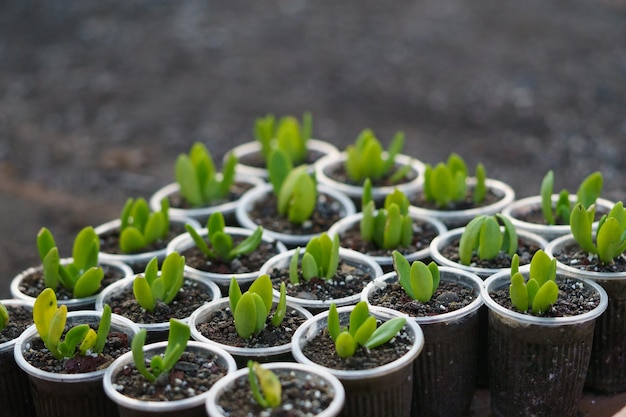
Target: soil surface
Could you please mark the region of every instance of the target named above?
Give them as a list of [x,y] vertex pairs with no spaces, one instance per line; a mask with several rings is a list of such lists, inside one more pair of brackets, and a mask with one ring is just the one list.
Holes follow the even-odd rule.
[[[24,0],[0,2],[0,233],[0,296],[9,297],[9,281],[21,271],[36,264],[35,235],[42,226],[50,227],[63,254],[70,250],[74,236],[86,225],[97,225],[117,217],[127,197],[147,196],[173,180],[174,159],[198,140],[205,142],[217,160],[232,146],[251,140],[253,120],[268,113],[301,115],[306,109],[314,115],[314,137],[333,142],[342,150],[365,128],[372,128],[385,145],[399,129],[407,136],[404,152],[432,164],[445,160],[453,150],[465,158],[471,172],[478,162],[484,162],[488,176],[511,184],[520,198],[536,194],[548,168],[555,171],[555,189],[574,190],[591,171],[600,170],[605,178],[603,197],[616,201],[626,199],[626,117],[626,0],[436,1],[299,1],[155,2],[147,0],[86,2]],[[596,398],[582,406],[586,416],[593,416]]]

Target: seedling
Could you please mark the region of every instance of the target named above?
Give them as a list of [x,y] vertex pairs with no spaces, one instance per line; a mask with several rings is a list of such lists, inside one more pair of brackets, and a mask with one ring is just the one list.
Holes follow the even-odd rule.
[[406,322],[406,318],[402,317],[395,317],[378,326],[376,318],[370,314],[368,306],[365,301],[361,301],[355,305],[350,314],[349,327],[341,329],[337,308],[335,304],[331,304],[328,317],[328,331],[335,344],[335,348],[338,355],[343,358],[351,357],[355,354],[358,347],[361,346],[367,349],[373,349],[390,341],[404,326]]
[[67,305],[57,306],[57,300],[55,292],[50,288],[46,288],[40,294],[35,301],[33,308],[33,318],[38,333],[47,348],[56,359],[71,358],[77,354],[84,355],[91,353],[100,354],[104,348],[111,323],[111,310],[108,304],[104,306],[97,332],[90,328],[88,324],[80,324],[73,327],[65,334],[65,338],[61,340],[65,328],[67,316]]
[[465,265],[470,265],[472,256],[475,254],[482,260],[490,260],[494,258],[501,252],[507,253],[511,257],[515,254],[518,248],[518,238],[514,226],[511,221],[501,214],[498,213],[494,215],[480,215],[471,220],[465,227],[460,239],[459,246],[459,252],[460,262]]
[[9,322],[10,317],[7,308],[1,302],[0,305],[0,332],[6,327]]
[[375,203],[371,198],[371,180],[367,178],[364,184],[364,189],[362,202],[363,208],[362,207],[363,216],[360,222],[360,230],[361,236],[365,241],[373,243],[375,247],[389,250],[400,247],[408,247],[411,243],[413,236],[413,222],[409,214],[409,200],[402,192],[396,189],[385,197],[384,208],[376,210]]
[[519,259],[516,253],[513,257],[511,269],[510,299],[514,307],[521,312],[527,312],[530,307],[533,314],[539,314],[548,310],[557,301],[559,289],[556,280],[556,259],[552,259],[542,250],[538,250],[533,256],[530,265],[529,279],[526,283],[524,277],[518,270],[519,264]]
[[276,149],[271,152],[269,167],[269,180],[273,187],[274,194],[277,201],[277,211],[280,216],[287,217],[290,222],[294,224],[300,224],[309,219],[313,213],[315,209],[317,201],[317,184],[314,175],[309,174],[305,165],[294,168],[291,160],[283,150]]
[[[557,201],[553,208],[552,196],[553,192],[554,176],[553,171],[549,170],[543,179],[540,192],[542,213],[546,223],[550,225],[559,224],[568,224],[571,216],[571,203],[569,199],[569,192],[565,189],[561,190]],[[577,198],[576,203],[581,203],[586,210],[596,201],[600,194],[603,186],[603,178],[601,172],[594,172],[584,179],[579,186],[577,193]]]
[[[449,157],[446,163],[441,162],[434,167],[429,164],[426,165],[425,171],[423,192],[426,200],[435,202],[437,206],[441,208],[448,207],[450,204],[465,200],[467,193],[467,186],[468,170],[465,162],[457,153],[452,153]],[[474,204],[479,204],[485,199],[486,193],[486,172],[483,164],[479,163],[476,167],[475,177],[477,182],[473,189],[472,198]]]
[[170,304],[176,296],[184,282],[184,277],[183,272],[186,259],[177,252],[172,252],[167,256],[163,262],[160,276],[158,269],[158,259],[154,256],[147,265],[143,275],[137,275],[133,282],[133,293],[138,303],[147,311],[153,312],[156,306],[159,301],[165,304]]
[[135,336],[132,341],[131,348],[133,360],[137,370],[148,382],[155,382],[160,375],[169,373],[178,361],[185,350],[190,336],[190,328],[187,324],[175,319],[170,319],[169,326],[168,344],[163,355],[156,355],[151,358],[148,368],[144,355],[143,349],[147,333],[145,328],[140,330]]
[[404,145],[404,134],[401,132],[396,133],[389,147],[385,153],[381,144],[371,129],[365,129],[360,133],[355,142],[346,148],[347,158],[345,162],[345,168],[348,175],[353,182],[360,184],[364,182],[365,178],[369,178],[374,181],[388,176],[391,183],[395,183],[401,180],[410,171],[411,167],[407,165],[396,171],[393,175],[389,176],[395,163],[395,157],[401,152]]
[[[265,274],[260,276],[256,279],[245,293],[242,293],[237,281],[233,276],[229,288],[229,302],[231,311],[233,315],[236,330],[239,336],[244,339],[248,339],[253,336],[257,335],[264,329],[272,307],[272,282],[268,275]],[[273,315],[271,321],[272,326],[277,327],[282,323],[286,313],[286,288],[284,283],[281,283],[280,290],[280,298]]]
[[626,212],[621,201],[614,205],[608,215],[603,215],[599,221],[597,230],[595,233],[595,243],[592,227],[593,220],[595,215],[595,204],[592,204],[586,211],[581,203],[576,204],[571,214],[570,221],[570,228],[574,238],[581,248],[589,253],[597,255],[602,264],[609,264],[626,250]]
[[440,278],[440,274],[439,269],[436,263],[432,262],[427,265],[421,261],[414,261],[410,266],[407,259],[398,251],[394,251],[392,255],[393,257],[394,268],[397,274],[399,283],[405,291],[412,299],[427,303],[439,286]]
[[247,366],[249,370],[248,374],[248,378],[253,396],[259,405],[264,408],[271,408],[279,406],[281,403],[282,387],[280,381],[275,373],[259,364],[258,362],[248,361]]
[[[327,233],[324,233],[311,239],[307,245],[300,266],[302,278],[306,281],[308,281],[315,277],[330,280],[334,277],[338,267],[339,261],[339,238],[336,233],[331,240]],[[300,281],[300,277],[298,273],[298,263],[300,256],[300,247],[297,247],[291,257],[289,270],[290,282],[296,286]]]
[[269,162],[272,151],[277,148],[285,152],[292,161],[296,164],[304,163],[308,152],[307,147],[307,142],[310,138],[312,134],[312,115],[306,111],[303,115],[301,124],[294,116],[288,116],[282,117],[277,123],[274,115],[270,114],[262,118],[256,119],[254,127],[254,135],[256,139],[261,145],[261,151],[266,160],[266,166],[272,166]]
[[62,265],[57,245],[50,231],[45,227],[40,230],[37,236],[37,248],[43,265],[44,283],[46,287],[56,290],[59,284],[71,292],[75,298],[83,298],[94,294],[99,288],[104,275],[104,270],[98,264],[98,256],[100,245],[100,239],[91,226],[82,229],[76,237],[73,244],[72,259],[70,263]]
[[120,216],[121,221],[120,230],[120,248],[122,252],[127,253],[137,252],[158,240],[166,237],[169,230],[169,202],[166,197],[161,200],[161,210],[156,212],[151,212],[145,199],[140,197],[136,199],[130,198],[127,200]]
[[200,207],[207,206],[216,201],[226,198],[232,185],[235,181],[235,171],[238,160],[236,156],[232,153],[228,155],[226,162],[221,172],[217,172],[214,162],[210,153],[204,144],[197,142],[191,146],[189,154],[180,154],[176,160],[175,169],[175,178],[180,187],[180,193],[189,204],[193,207]]
[[260,225],[252,234],[235,246],[232,237],[224,231],[225,227],[224,215],[220,212],[214,212],[209,218],[207,223],[208,235],[208,241],[205,241],[191,225],[187,224],[185,228],[192,238],[197,248],[208,258],[212,260],[228,263],[238,256],[250,253],[257,249],[262,240],[263,229]]

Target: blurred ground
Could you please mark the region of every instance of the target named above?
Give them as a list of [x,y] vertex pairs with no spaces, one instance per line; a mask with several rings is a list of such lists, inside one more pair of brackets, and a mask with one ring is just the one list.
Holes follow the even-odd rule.
[[461,154],[471,166],[483,161],[490,177],[509,182],[521,197],[538,193],[540,180],[549,168],[555,171],[557,188],[575,189],[580,181],[595,169],[603,172],[605,179],[604,197],[618,201],[626,197],[626,1],[620,0],[499,0],[434,0],[381,2],[376,0],[319,1],[286,0],[209,2],[205,1],[138,1],[0,0],[0,235],[0,298],[9,296],[8,283],[15,274],[36,263],[35,236],[40,226],[48,226],[67,252],[77,231],[85,225],[97,225],[118,216],[126,197],[148,196],[171,179],[175,155],[188,150],[193,141],[204,141],[218,158],[231,147],[250,140],[253,120],[267,113],[300,115],[306,110],[313,112],[315,137],[334,142],[341,148],[352,142],[362,128],[371,127],[385,144],[398,129],[408,137],[405,152],[431,164],[445,159],[452,150]]

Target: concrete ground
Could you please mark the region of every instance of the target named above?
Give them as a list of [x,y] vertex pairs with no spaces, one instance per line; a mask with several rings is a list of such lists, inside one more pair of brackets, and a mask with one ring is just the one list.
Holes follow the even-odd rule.
[[[406,133],[405,153],[434,164],[456,151],[472,166],[483,161],[489,176],[512,184],[519,197],[537,194],[542,176],[553,168],[557,187],[573,190],[586,175],[599,169],[605,177],[604,197],[615,201],[626,199],[626,1],[618,0],[439,1],[435,0],[381,2],[376,0],[318,1],[287,0],[210,2],[195,0],[176,2],[148,0],[84,2],[61,0],[0,1],[0,236],[0,297],[9,297],[8,282],[23,269],[37,264],[35,236],[41,226],[50,227],[60,246],[70,252],[72,238],[85,225],[97,225],[118,216],[126,197],[146,196],[172,180],[174,158],[197,141],[205,142],[217,159],[233,146],[250,140],[253,120],[267,113],[300,115],[307,110],[313,112],[315,136],[345,148],[364,127],[372,128],[385,144],[398,129]],[[615,399],[589,397],[581,407],[582,416],[609,416],[626,402],[624,395]],[[601,410],[597,405],[618,402]]]

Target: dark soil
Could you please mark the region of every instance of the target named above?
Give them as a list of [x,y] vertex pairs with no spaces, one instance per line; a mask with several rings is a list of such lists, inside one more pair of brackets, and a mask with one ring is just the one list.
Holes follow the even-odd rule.
[[170,318],[183,319],[189,317],[197,308],[206,303],[213,301],[205,286],[195,281],[185,279],[184,283],[181,289],[173,300],[169,305],[159,301],[156,306],[154,312],[149,312],[143,309],[136,300],[133,293],[132,285],[126,288],[125,290],[105,301],[110,305],[112,312],[123,316],[129,319],[135,323],[148,324],[168,322]]
[[370,303],[377,306],[391,308],[406,314],[412,317],[424,317],[442,314],[454,311],[462,308],[472,303],[478,295],[474,290],[464,285],[452,282],[442,281],[429,302],[426,303],[410,298],[399,283],[389,283],[381,290],[373,291],[370,295]]
[[447,206],[443,207],[438,206],[436,202],[427,200],[422,192],[416,194],[412,196],[409,196],[411,205],[430,210],[455,211],[462,210],[466,210],[488,206],[494,204],[503,199],[503,196],[495,193],[493,189],[488,188],[484,200],[477,204],[473,201],[473,194],[474,186],[468,186],[465,198],[463,200],[450,202]]
[[587,252],[581,249],[577,243],[573,242],[565,246],[564,246],[560,252],[552,254],[560,262],[571,267],[590,272],[609,273],[626,271],[626,252],[613,259],[612,263],[606,264],[602,263],[597,255],[591,255]]
[[[404,177],[397,181],[393,182],[390,180],[396,172],[405,166],[399,164],[395,164],[390,171],[380,178],[375,179],[371,177],[372,187],[378,187],[399,185],[407,183],[417,178],[418,173],[415,169],[411,169]],[[328,165],[324,171],[328,177],[339,183],[357,186],[362,186],[364,181],[356,182],[349,177],[346,171],[344,164],[337,162],[338,163]]]
[[248,380],[247,374],[235,380],[231,389],[226,390],[220,397],[217,405],[221,408],[226,417],[245,417],[254,416],[275,417],[308,417],[317,415],[327,408],[334,398],[334,392],[324,379],[318,377],[313,373],[304,378],[290,371],[281,369],[274,369],[273,371],[280,380],[282,388],[281,405],[273,409],[263,409],[252,397]]
[[[252,184],[245,182],[235,182],[231,187],[228,194],[225,198],[216,200],[211,202],[211,206],[214,206],[239,200],[244,193],[253,187]],[[171,208],[184,209],[189,209],[198,208],[191,206],[183,196],[178,192],[168,195],[169,204]]]
[[[107,368],[115,359],[130,350],[130,339],[126,333],[110,332],[102,354],[95,356],[87,355],[85,356],[77,355],[72,358],[59,360],[53,357],[51,353],[46,349],[42,340],[38,338],[32,340],[30,344],[30,348],[25,349],[23,353],[25,359],[33,366],[48,372],[67,374],[85,373]],[[98,330],[96,326],[93,330]]]
[[[193,351],[193,352],[185,351],[170,373],[164,373],[153,383],[148,382],[136,369],[134,365],[127,366],[115,374],[112,381],[118,391],[126,396],[144,401],[173,401],[193,397],[209,390],[214,383],[226,374],[227,370],[217,360],[217,356],[210,352]],[[149,367],[150,356],[146,355],[146,366]]]
[[301,224],[293,224],[285,217],[278,214],[276,207],[277,203],[276,198],[273,193],[268,193],[264,199],[254,203],[252,210],[248,214],[253,222],[267,230],[285,234],[301,235],[316,234],[325,232],[336,222],[346,214],[343,209],[343,206],[336,200],[330,196],[323,193],[318,193],[317,203],[310,219]]
[[278,327],[274,327],[271,323],[272,314],[267,318],[265,328],[257,335],[255,335],[248,339],[243,339],[238,335],[236,331],[232,314],[229,307],[225,309],[213,312],[201,323],[196,324],[198,331],[207,338],[211,340],[228,346],[248,348],[262,348],[279,346],[287,344],[291,342],[291,337],[295,331],[306,319],[302,314],[295,310],[288,308],[284,320]]
[[[177,222],[170,222],[170,229],[165,237],[157,240],[151,244],[134,253],[144,253],[164,249],[170,241],[179,235],[186,232],[184,224]],[[119,243],[120,233],[119,229],[113,229],[100,235],[100,251],[105,253],[114,254],[126,254],[120,250]]]
[[[31,297],[36,298],[45,288],[44,276],[43,271],[35,271],[34,273],[26,275],[18,287],[21,292]],[[97,294],[112,283],[116,282],[125,277],[120,270],[120,269],[106,265],[102,265],[104,272],[104,276],[101,282],[100,289],[94,294]],[[73,299],[74,297],[72,292],[61,285],[54,289],[58,300],[66,300]]]
[[[506,253],[500,252],[496,257],[490,260],[482,260],[475,254],[473,254],[469,266],[480,268],[489,268],[493,269],[506,268],[510,268],[512,258]],[[528,242],[521,237],[518,241],[518,248],[517,253],[519,257],[519,265],[522,266],[530,263],[535,252],[541,249],[538,245]],[[441,254],[446,258],[454,262],[460,263],[459,248],[459,244],[460,238],[456,238],[451,240],[450,244],[440,249]]]
[[358,347],[353,357],[343,358],[337,355],[334,342],[325,328],[321,333],[309,340],[302,348],[302,353],[308,358],[316,363],[332,369],[345,370],[356,370],[369,369],[381,366],[391,362],[405,355],[413,344],[405,330],[401,330],[395,338],[388,342],[374,349],[369,350],[363,347]]
[[[262,265],[270,258],[278,254],[279,250],[277,248],[276,242],[261,242],[261,244],[251,253],[238,256],[229,262],[225,262],[218,260],[212,260],[207,257],[195,246],[189,248],[179,253],[184,256],[186,265],[197,270],[219,274],[239,274],[259,271]],[[234,247],[247,237],[243,236],[232,235]]]
[[[540,314],[532,314],[544,317],[568,317],[583,314],[592,310],[599,305],[600,299],[600,295],[591,289],[585,286],[578,280],[567,278],[560,279],[556,278],[559,289],[559,294],[556,303],[548,310]],[[497,303],[511,310],[520,311],[513,307],[510,301],[508,286],[506,288],[491,292],[490,295]],[[531,314],[530,312],[520,312],[526,314]]]
[[[242,155],[239,159],[240,164],[249,166],[257,168],[261,168],[266,169],[266,162],[261,153],[259,152]],[[307,153],[304,161],[299,164],[304,164],[311,165],[325,155],[324,153],[314,150],[309,149]],[[298,163],[293,165],[299,165]]]
[[26,328],[33,324],[33,316],[32,309],[23,306],[9,305],[5,305],[9,314],[9,321],[4,328],[0,332],[0,344],[11,341],[18,338]]
[[329,300],[347,297],[360,293],[367,284],[375,278],[370,270],[364,270],[360,265],[353,265],[347,262],[340,260],[336,274],[331,280],[327,280],[320,278],[313,278],[307,282],[301,279],[297,285],[291,283],[289,277],[289,272],[288,268],[275,268],[268,272],[273,284],[273,287],[278,290],[281,282],[285,282],[287,295],[298,298],[310,300]]
[[350,249],[372,256],[386,256],[391,257],[394,249],[405,255],[419,251],[428,248],[431,242],[438,234],[438,230],[429,223],[420,221],[413,221],[413,238],[410,245],[406,247],[399,247],[391,249],[383,249],[379,248],[372,242],[368,242],[361,238],[360,227],[358,221],[352,226],[339,234],[341,247]]

